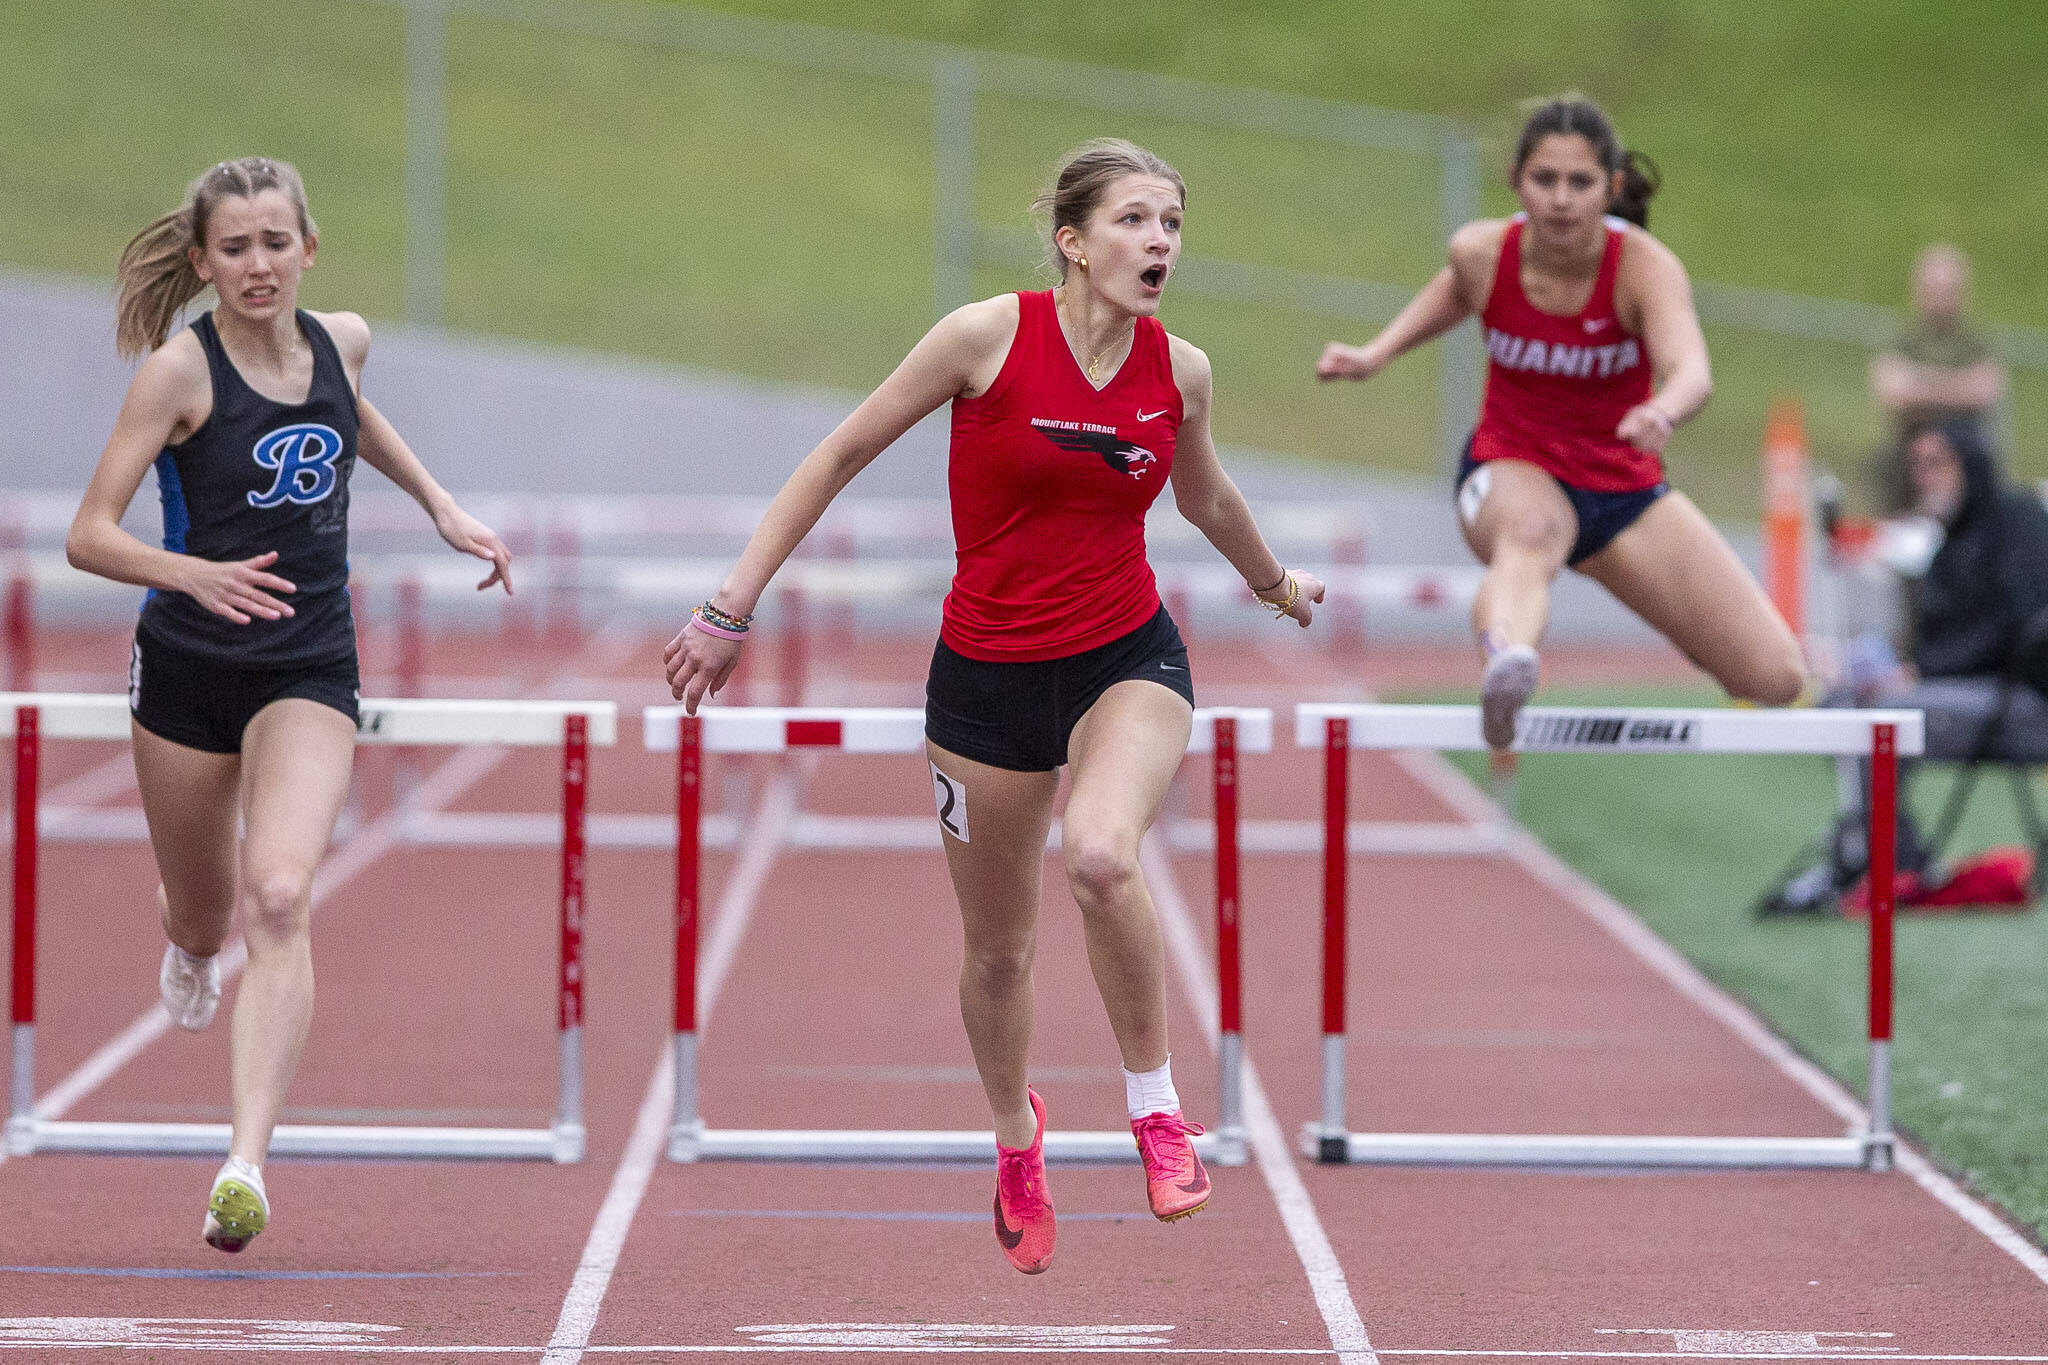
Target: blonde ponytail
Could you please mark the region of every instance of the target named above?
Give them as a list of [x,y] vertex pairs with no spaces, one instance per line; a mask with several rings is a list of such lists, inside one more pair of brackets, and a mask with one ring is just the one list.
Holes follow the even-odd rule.
[[124,249],[117,268],[118,283],[116,345],[121,358],[129,359],[162,345],[187,305],[206,288],[190,261],[189,248],[196,245],[192,230],[193,213],[190,204],[155,220],[139,232]]
[[207,222],[215,205],[226,196],[250,197],[271,188],[282,190],[293,204],[302,237],[311,240],[315,233],[300,175],[290,163],[258,156],[220,162],[190,183],[183,207],[152,221],[127,244],[117,267],[117,352],[126,359],[161,346],[188,304],[207,288],[190,261],[190,249],[205,247]]

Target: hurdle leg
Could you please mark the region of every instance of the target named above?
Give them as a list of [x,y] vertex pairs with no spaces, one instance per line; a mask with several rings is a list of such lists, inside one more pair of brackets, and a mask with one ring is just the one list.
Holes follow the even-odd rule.
[[674,1016],[673,1031],[674,1098],[667,1153],[670,1160],[686,1163],[698,1159],[705,1127],[699,1110],[696,990],[701,872],[701,790],[702,766],[701,719],[686,714],[679,719],[677,807]]
[[1216,838],[1216,898],[1219,1010],[1219,1146],[1241,1162],[1247,1145],[1242,1079],[1243,1049],[1241,1006],[1241,916],[1238,829],[1237,745],[1234,716],[1218,716],[1214,722],[1213,758],[1213,810]]
[[[427,670],[427,631],[424,586],[417,572],[407,571],[397,583],[393,601],[395,611],[393,657],[397,696],[409,698],[425,697],[424,683]],[[422,780],[418,751],[407,746],[394,750],[392,762],[393,782],[392,803],[395,809],[411,803]]]
[[26,556],[18,556],[6,584],[4,613],[7,652],[6,685],[8,691],[19,692],[33,690],[35,668],[34,651],[35,637],[33,595],[33,581]]
[[1349,733],[1347,719],[1336,717],[1328,719],[1325,740],[1325,827],[1322,1060],[1322,1119],[1314,1153],[1321,1162],[1338,1163],[1348,1160],[1346,1074],[1346,1001],[1348,885],[1348,785]]
[[582,944],[585,906],[586,794],[588,771],[587,717],[573,714],[564,718],[563,762],[560,957],[558,997],[559,1058],[557,1115],[552,1125],[554,1161],[564,1164],[581,1160],[585,1150],[585,1127],[583,1119],[583,1008],[584,969]]
[[6,1149],[10,1155],[29,1155],[35,1148],[34,1065],[39,763],[39,708],[32,706],[17,707],[14,755],[14,814],[11,1015],[11,1061]]
[[802,706],[808,682],[811,623],[808,595],[798,582],[790,582],[781,589],[780,602],[782,612],[777,639],[779,684],[781,704],[788,707]]
[[1891,1126],[1891,1042],[1892,1038],[1895,877],[1898,783],[1896,733],[1894,725],[1877,723],[1873,728],[1869,847],[1870,902],[1869,911],[1869,1040],[1868,1095],[1869,1129],[1865,1137],[1866,1166],[1873,1171],[1892,1169],[1894,1137]]

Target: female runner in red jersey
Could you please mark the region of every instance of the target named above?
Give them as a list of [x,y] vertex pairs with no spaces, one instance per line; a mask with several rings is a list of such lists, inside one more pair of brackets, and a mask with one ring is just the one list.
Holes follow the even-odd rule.
[[1689,499],[1668,489],[1660,454],[1673,431],[1702,409],[1712,389],[1707,351],[1680,260],[1643,227],[1656,182],[1592,103],[1570,96],[1545,103],[1529,118],[1518,141],[1511,179],[1525,210],[1511,219],[1469,222],[1450,238],[1449,263],[1377,337],[1361,348],[1332,342],[1316,366],[1319,379],[1364,379],[1476,311],[1485,327],[1489,366],[1482,416],[1458,472],[1457,505],[1466,542],[1488,567],[1474,607],[1474,627],[1486,656],[1481,692],[1485,739],[1498,749],[1513,743],[1517,713],[1536,687],[1550,582],[1566,564],[1602,584],[1737,698],[1770,704],[1795,701],[1807,678],[1797,642],[1746,568]]
[[1083,917],[1091,966],[1121,1052],[1128,1105],[1155,1215],[1166,1221],[1198,1211],[1210,1191],[1170,1078],[1162,936],[1138,866],[1138,849],[1190,740],[1193,691],[1186,650],[1158,595],[1142,538],[1144,513],[1171,478],[1177,509],[1209,538],[1271,609],[1306,626],[1324,589],[1310,574],[1287,571],[1266,546],[1240,493],[1219,465],[1210,433],[1211,368],[1203,351],[1166,333],[1154,315],[1179,253],[1185,186],[1172,167],[1127,141],[1101,140],[1070,154],[1038,206],[1049,211],[1059,287],[971,303],[941,320],[884,383],[802,463],[776,497],[733,571],[665,650],[671,692],[691,711],[732,674],[752,611],[771,578],[848,480],[913,424],[946,402],[953,406],[949,478],[958,563],[928,681],[927,738],[947,859],[966,929],[959,995],[969,1040],[993,1115],[998,1152],[995,1231],[1011,1263],[1028,1274],[1046,1269],[1054,1248],[1054,1218],[1043,1165],[1044,1104],[1026,1084],[1040,872],[1062,763],[1072,768],[1062,854]]

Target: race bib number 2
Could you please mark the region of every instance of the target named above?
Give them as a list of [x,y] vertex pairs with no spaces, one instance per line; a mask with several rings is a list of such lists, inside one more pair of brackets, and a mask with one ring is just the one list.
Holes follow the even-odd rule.
[[962,843],[970,842],[966,791],[964,785],[947,775],[933,763],[930,765],[939,822],[946,833]]

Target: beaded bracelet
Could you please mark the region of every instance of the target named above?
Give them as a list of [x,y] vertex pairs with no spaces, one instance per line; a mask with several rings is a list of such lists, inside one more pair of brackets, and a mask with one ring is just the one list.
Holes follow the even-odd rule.
[[744,632],[748,630],[754,618],[752,614],[738,615],[724,611],[708,600],[695,609],[708,623],[719,626],[731,631]]
[[746,626],[733,629],[707,618],[702,607],[692,611],[690,625],[704,634],[733,641],[743,641],[747,638],[748,630]]

